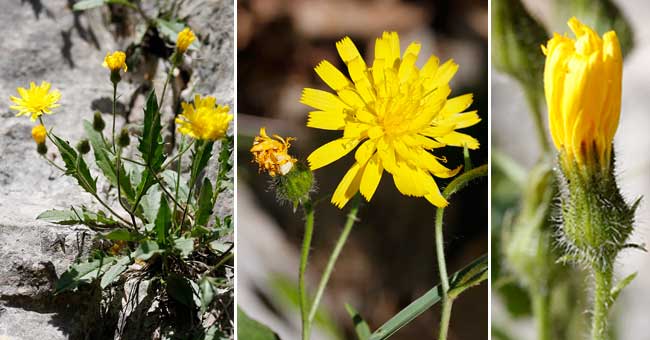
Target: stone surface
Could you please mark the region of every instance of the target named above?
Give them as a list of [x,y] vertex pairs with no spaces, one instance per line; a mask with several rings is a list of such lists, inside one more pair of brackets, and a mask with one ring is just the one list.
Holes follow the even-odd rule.
[[[5,26],[0,53],[0,126],[0,260],[0,339],[77,339],[83,334],[84,318],[91,319],[93,311],[82,308],[82,301],[75,301],[75,297],[64,295],[54,298],[51,293],[54,282],[76,257],[88,250],[93,236],[87,228],[52,225],[34,219],[43,211],[54,208],[60,209],[83,205],[94,207],[93,198],[81,190],[73,180],[63,176],[37,155],[30,133],[33,123],[23,116],[15,118],[8,99],[20,87],[27,87],[30,82],[50,81],[63,95],[55,115],[44,117],[46,125],[63,138],[76,142],[83,134],[81,119],[92,119],[93,103],[110,97],[111,91],[107,70],[100,66],[107,51],[126,48],[131,38],[115,37],[112,26],[107,24],[106,9],[98,9],[79,14],[69,10],[73,0],[24,0],[3,2],[0,20]],[[192,0],[184,2],[182,11],[205,43],[191,64],[197,70],[190,79],[189,97],[195,91],[216,96],[219,102],[233,104],[233,6],[231,1]],[[217,208],[221,214],[232,214],[232,190],[224,195]],[[135,90],[135,85],[122,81],[118,92],[125,97]],[[157,76],[155,85],[159,92],[163,85]],[[141,111],[141,106],[136,106],[133,111]],[[55,152],[50,144],[50,156]]]

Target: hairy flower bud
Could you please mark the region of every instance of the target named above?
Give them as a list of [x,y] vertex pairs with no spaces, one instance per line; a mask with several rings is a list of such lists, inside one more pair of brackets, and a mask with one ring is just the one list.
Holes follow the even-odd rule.
[[122,129],[118,137],[118,145],[121,147],[126,147],[130,144],[130,140],[129,133],[127,128],[122,128]]
[[87,139],[82,139],[76,146],[77,151],[82,154],[86,154],[90,151],[90,147],[89,142]]
[[106,125],[104,120],[103,119],[102,114],[98,111],[94,113],[93,120],[93,128],[95,131],[102,132]]

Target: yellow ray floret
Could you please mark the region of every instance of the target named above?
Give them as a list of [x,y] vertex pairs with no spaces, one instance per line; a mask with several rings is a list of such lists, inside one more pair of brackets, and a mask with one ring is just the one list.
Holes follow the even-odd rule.
[[229,113],[229,106],[216,105],[216,98],[209,96],[202,98],[197,94],[194,99],[194,103],[183,102],[182,105],[183,112],[175,119],[179,132],[196,139],[215,141],[225,136],[230,123],[233,119],[233,115]]
[[45,127],[41,124],[35,125],[31,132],[33,140],[38,144],[43,144],[45,141],[47,135],[47,131]]
[[556,148],[568,159],[574,160],[579,164],[586,164],[597,157],[602,166],[608,166],[611,155],[611,145],[618,125],[621,105],[622,57],[620,46],[615,32],[611,31],[606,33],[601,37],[592,29],[574,17],[569,20],[568,25],[576,36],[575,40],[556,33],[542,49],[547,58],[544,73],[545,94],[548,106],[550,131]]
[[186,28],[179,32],[176,43],[176,46],[179,52],[182,53],[186,52],[186,51],[196,38],[195,34],[188,28]]
[[60,92],[57,90],[50,91],[52,85],[48,82],[44,81],[38,86],[32,81],[28,90],[21,87],[17,88],[20,98],[14,96],[10,96],[10,100],[17,105],[10,106],[10,109],[18,111],[16,116],[27,115],[31,115],[30,120],[34,121],[43,114],[52,114],[52,109],[56,108],[60,105],[57,103],[61,96]]
[[326,60],[319,63],[315,71],[334,92],[305,88],[300,102],[316,109],[309,114],[307,126],[320,129],[344,131],[341,137],[318,148],[307,159],[312,170],[328,165],[355,150],[355,163],[343,177],[332,198],[332,203],[342,208],[358,191],[369,201],[374,194],[384,171],[392,175],[395,185],[402,194],[409,196],[424,197],[439,208],[447,205],[433,177],[447,178],[456,175],[461,167],[449,169],[443,165],[447,159],[433,155],[433,149],[454,146],[476,149],[480,146],[476,139],[457,130],[477,124],[480,120],[476,111],[466,111],[472,102],[472,95],[468,94],[449,99],[450,89],[448,84],[459,67],[452,60],[440,65],[437,57],[431,56],[421,69],[415,65],[422,46],[418,42],[411,43],[402,54],[398,36],[396,32],[385,32],[375,43],[375,58],[371,66],[367,65],[350,38],[346,37],[335,44],[339,54],[348,69],[347,76]]
[[288,150],[290,147],[290,142],[296,139],[291,137],[284,138],[280,136],[276,135],[269,137],[266,131],[265,127],[260,128],[259,136],[255,137],[253,145],[250,151],[254,157],[253,162],[257,163],[259,167],[259,172],[268,172],[270,176],[285,175],[292,169],[297,160],[288,154]]
[[102,66],[109,69],[113,72],[118,72],[121,68],[125,73],[128,69],[126,62],[126,54],[121,51],[116,51],[112,53],[108,53],[104,59]]

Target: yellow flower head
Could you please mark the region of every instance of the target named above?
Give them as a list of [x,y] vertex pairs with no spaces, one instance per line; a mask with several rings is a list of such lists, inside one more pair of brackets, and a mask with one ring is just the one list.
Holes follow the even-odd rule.
[[51,84],[45,81],[44,81],[38,86],[33,82],[30,83],[30,88],[26,89],[21,87],[17,88],[20,98],[11,95],[10,99],[17,105],[9,106],[13,110],[18,110],[18,116],[31,114],[31,121],[34,121],[43,114],[52,114],[52,109],[58,107],[57,101],[60,99],[61,95],[59,91],[55,90],[50,91]]
[[618,124],[620,112],[622,80],[622,56],[620,46],[615,32],[611,31],[604,34],[602,38],[593,30],[574,17],[569,20],[568,25],[576,36],[576,40],[557,34],[542,48],[546,58],[544,77],[545,93],[548,107],[550,131],[556,148],[561,152],[563,159],[582,165],[588,164],[597,159],[603,168],[609,166],[611,154],[611,146]]
[[183,111],[175,120],[180,133],[184,134],[196,139],[215,141],[223,137],[226,133],[230,122],[233,118],[233,114],[229,114],[229,106],[216,105],[216,98],[209,96],[202,98],[196,94],[193,104],[185,102],[181,103]]
[[111,72],[118,72],[121,68],[125,73],[128,69],[126,62],[126,54],[121,51],[116,51],[111,54],[108,52],[103,62],[102,66],[107,68],[111,70]]
[[288,154],[288,149],[290,148],[290,144],[295,138],[291,137],[283,138],[278,135],[268,136],[264,127],[260,128],[260,135],[255,137],[253,145],[250,151],[254,157],[254,161],[258,164],[260,172],[264,171],[268,172],[270,176],[285,175],[292,169],[297,160]]
[[301,102],[317,110],[310,112],[307,126],[327,130],[343,130],[343,136],[318,148],[308,158],[311,169],[317,169],[338,160],[356,148],[354,164],[342,179],[332,198],[332,203],[341,208],[359,191],[369,201],[375,192],[385,169],[391,175],[398,190],[406,196],[424,197],[438,207],[446,206],[447,202],[440,192],[434,177],[446,178],[456,175],[461,167],[449,169],[442,165],[447,159],[432,155],[432,150],[446,146],[466,146],[471,149],[479,148],[479,142],[470,136],[456,131],[476,124],[480,121],[476,111],[464,112],[472,102],[472,95],[468,94],[448,99],[450,92],[449,82],[459,67],[451,59],[440,66],[438,57],[431,56],[421,69],[415,65],[421,46],[418,42],[411,43],[400,57],[399,35],[394,32],[384,32],[382,37],[376,40],[374,64],[368,67],[350,38],[346,37],[336,44],[340,56],[347,66],[351,80],[327,61],[323,61],[314,69],[321,79],[337,93],[307,88],[303,91]]
[[34,141],[38,144],[43,144],[45,141],[47,135],[47,131],[45,127],[40,124],[33,127],[31,134],[32,132],[32,137]]
[[180,53],[185,53],[186,51],[196,38],[195,34],[188,28],[184,28],[181,32],[180,31],[177,38],[176,45],[177,48]]

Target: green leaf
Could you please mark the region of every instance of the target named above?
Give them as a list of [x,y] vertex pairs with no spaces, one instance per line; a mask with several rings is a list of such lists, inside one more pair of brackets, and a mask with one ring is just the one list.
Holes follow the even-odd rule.
[[620,294],[621,291],[633,281],[636,277],[638,273],[639,272],[634,272],[618,282],[615,287],[614,286],[611,290],[611,298],[612,302],[616,300]]
[[118,241],[134,241],[138,239],[138,234],[130,231],[127,229],[123,228],[120,228],[113,230],[103,235],[104,238],[109,240]]
[[136,250],[132,253],[132,257],[141,260],[145,261],[149,259],[155,255],[163,252],[155,241],[147,240],[142,242]]
[[118,222],[109,217],[102,211],[96,213],[88,210],[84,207],[78,208],[73,208],[69,210],[48,210],[40,214],[37,219],[62,225],[76,225],[81,224],[93,227],[110,227],[119,225]]
[[67,271],[63,273],[55,285],[55,293],[60,293],[67,290],[75,289],[80,283],[88,283],[95,279],[99,278],[101,274],[105,272],[108,268],[114,264],[114,257],[105,257],[98,259],[92,259],[88,261],[73,264]]
[[148,96],[144,111],[144,125],[143,134],[138,145],[138,149],[142,154],[142,158],[145,164],[152,170],[156,172],[160,169],[165,157],[163,153],[163,147],[161,131],[162,130],[160,113],[157,102],[157,98],[153,89]]
[[[178,175],[176,171],[166,170],[161,173],[163,181],[167,186],[171,192],[176,193],[176,184]],[[178,199],[182,201],[186,201],[189,193],[189,188],[181,176],[181,179],[178,181],[179,183],[178,193],[179,197]]]
[[367,323],[363,318],[358,312],[358,311],[348,304],[345,304],[345,307],[354,324],[355,331],[359,340],[367,340],[371,337],[371,332],[370,328]]
[[237,318],[238,322],[237,331],[237,339],[256,340],[280,340],[280,337],[269,328],[261,323],[251,318],[239,307],[237,309]]
[[188,280],[188,279],[178,275],[173,274],[168,276],[166,282],[166,286],[168,295],[176,301],[189,307],[194,307],[193,291],[192,286]]
[[[434,305],[442,299],[443,293],[441,285],[437,285],[403,309],[380,327],[371,335],[370,340],[387,339]],[[483,269],[487,264],[487,256],[483,256],[470,264],[452,276],[450,282],[450,291],[462,287],[466,287],[462,290],[472,287],[483,276]]]
[[209,277],[203,277],[199,283],[199,291],[201,306],[201,313],[205,313],[212,302],[216,294],[216,289],[212,281]]
[[[112,157],[102,136],[102,134],[94,129],[91,122],[84,120],[83,122],[85,131],[94,153],[96,163],[99,168],[112,186],[118,187],[118,183],[115,158]],[[135,200],[135,192],[131,184],[129,174],[121,164],[120,169],[119,178],[121,193],[131,205]]]
[[79,11],[86,10],[101,6],[104,4],[104,0],[81,0],[83,1],[76,2],[73,7],[74,12],[75,11]]
[[195,221],[195,225],[200,226],[206,226],[208,223],[213,211],[214,204],[212,200],[213,192],[212,185],[209,179],[206,177],[200,190],[200,194],[198,204],[198,211],[196,215]]
[[147,221],[148,222],[153,223],[156,219],[160,207],[161,195],[162,193],[159,189],[159,185],[155,184],[148,190],[141,200],[140,205],[142,208],[143,214]]
[[227,187],[223,185],[223,182],[228,180],[228,174],[233,166],[231,159],[231,155],[233,151],[233,145],[234,143],[233,136],[225,136],[221,141],[221,147],[218,159],[219,164],[216,183],[215,193],[220,193]]
[[169,232],[171,227],[171,222],[172,214],[166,199],[164,195],[162,195],[160,201],[160,207],[157,216],[155,220],[155,229],[157,242],[161,245],[166,244],[169,236]]
[[48,210],[43,212],[39,215],[37,217],[38,220],[42,220],[48,222],[65,225],[83,224],[83,220],[79,218],[75,212],[71,210],[58,210],[54,209],[52,210]]
[[126,0],[83,0],[74,4],[73,9],[75,11],[79,11],[86,10],[102,6],[104,4],[118,4],[133,8],[136,6]]
[[123,256],[116,261],[103,275],[101,279],[100,284],[101,288],[103,289],[107,287],[119,278],[122,273],[126,270],[128,265],[132,260],[127,256]]
[[452,298],[456,297],[469,288],[470,288],[479,284],[487,279],[488,271],[488,259],[486,254],[470,264],[460,271],[455,273],[450,279],[450,288],[448,295]]
[[65,141],[53,134],[51,134],[53,142],[58,149],[64,162],[66,169],[66,174],[75,178],[83,189],[92,194],[96,194],[96,181],[91,175],[88,167],[82,156],[77,154],[77,152]]
[[181,237],[174,240],[174,248],[180,251],[181,258],[185,258],[191,254],[194,249],[194,238],[189,238]]
[[206,167],[211,156],[214,142],[208,141],[203,141],[197,140],[195,143],[194,151],[192,156],[191,179],[196,180],[201,171]]
[[[159,19],[155,19],[155,22],[161,35],[167,38],[170,42],[175,43],[178,37],[178,33],[179,33],[186,27],[185,23],[178,21],[170,21],[158,18]],[[190,50],[196,49],[201,46],[197,38],[190,46]]]

